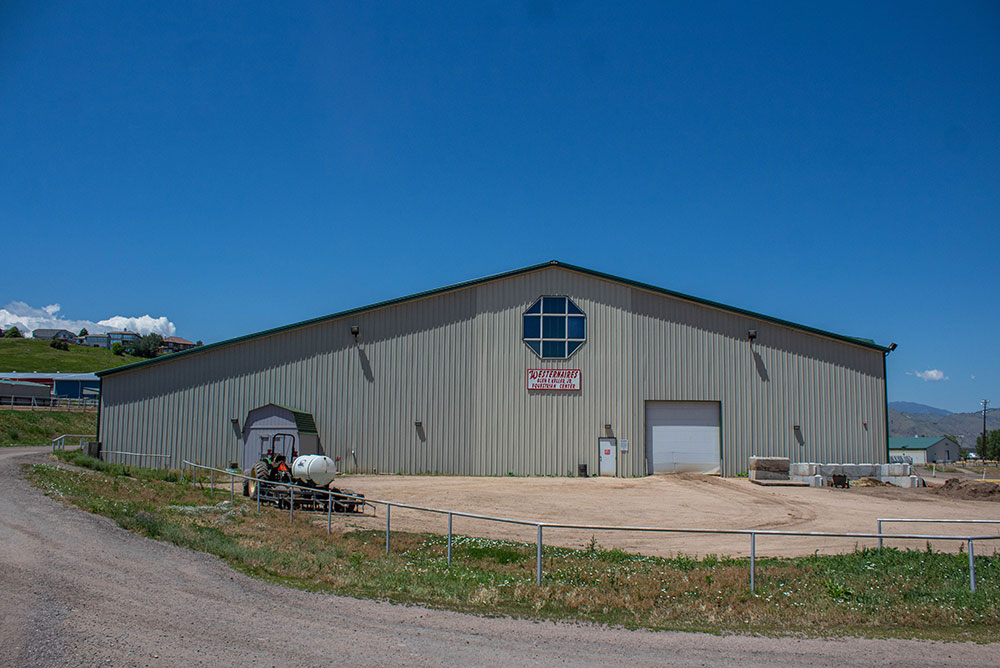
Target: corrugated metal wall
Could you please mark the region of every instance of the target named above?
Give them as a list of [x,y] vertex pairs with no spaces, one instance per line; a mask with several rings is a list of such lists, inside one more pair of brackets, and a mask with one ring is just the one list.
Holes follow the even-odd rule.
[[[272,402],[313,413],[326,454],[340,456],[347,470],[473,474],[574,474],[579,462],[597,470],[597,438],[607,435],[630,439],[619,469],[626,475],[645,474],[644,402],[648,400],[709,400],[722,402],[723,474],[745,471],[749,455],[787,455],[794,461],[884,462],[886,454],[883,362],[881,352],[643,290],[555,266],[482,284],[105,376],[103,380],[101,434],[105,449],[169,453],[176,467],[183,458],[217,464],[231,461],[239,446],[230,424],[231,417],[243,421],[251,409]],[[540,295],[569,295],[587,315],[587,342],[570,360],[540,361],[521,341],[521,314]],[[581,368],[581,392],[527,392],[525,376],[528,368]],[[349,332],[352,325],[360,326],[360,346]],[[750,327],[759,331],[752,347],[746,335]],[[800,424],[804,442],[799,445],[792,428]]]

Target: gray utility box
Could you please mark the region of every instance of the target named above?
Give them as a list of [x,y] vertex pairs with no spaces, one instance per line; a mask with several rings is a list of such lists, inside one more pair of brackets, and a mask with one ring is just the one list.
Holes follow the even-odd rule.
[[84,444],[83,449],[84,453],[89,456],[97,458],[100,457],[101,447],[101,442],[97,441],[89,441]]

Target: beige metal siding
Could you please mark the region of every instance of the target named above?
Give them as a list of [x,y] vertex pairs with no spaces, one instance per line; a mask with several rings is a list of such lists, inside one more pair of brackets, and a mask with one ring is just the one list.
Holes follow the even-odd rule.
[[[101,433],[106,449],[171,453],[175,467],[183,457],[216,464],[229,461],[238,448],[229,419],[244,420],[249,410],[272,402],[313,413],[326,454],[341,457],[347,470],[476,474],[574,474],[580,462],[597,471],[597,438],[607,435],[629,439],[629,451],[621,455],[619,470],[624,476],[645,474],[644,402],[650,400],[720,401],[722,413],[723,474],[732,476],[745,469],[749,455],[785,455],[794,460],[884,462],[886,452],[883,366],[881,352],[555,267],[518,275],[110,375],[103,379]],[[540,361],[521,341],[521,313],[541,295],[568,295],[587,315],[587,343],[568,361]],[[527,392],[525,385],[528,368],[579,368],[582,372],[581,392]],[[804,444],[798,445],[791,427],[801,424]],[[751,327],[759,331],[752,349],[745,334]],[[360,345],[356,347],[350,325],[360,326]]]

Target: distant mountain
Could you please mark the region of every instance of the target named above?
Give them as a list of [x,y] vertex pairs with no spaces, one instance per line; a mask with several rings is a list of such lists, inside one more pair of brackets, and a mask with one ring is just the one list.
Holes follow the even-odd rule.
[[[976,439],[982,432],[982,412],[935,414],[902,412],[893,408],[898,402],[894,402],[889,408],[889,424],[890,436],[910,437],[915,436],[943,436],[947,434],[955,436],[963,448],[973,449],[976,443]],[[990,409],[987,413],[987,430],[1000,429],[1000,409]]]
[[950,411],[914,402],[899,401],[889,403],[890,408],[902,413],[915,414],[919,414],[938,415],[943,416],[952,414]]

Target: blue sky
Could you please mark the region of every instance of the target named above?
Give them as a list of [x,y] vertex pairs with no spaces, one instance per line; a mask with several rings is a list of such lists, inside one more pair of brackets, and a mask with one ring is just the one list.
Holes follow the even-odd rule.
[[[4,2],[0,7],[0,242],[5,263],[0,305],[21,301],[33,310],[59,303],[57,316],[73,321],[148,314],[174,323],[178,335],[210,342],[554,258],[829,330],[900,344],[889,360],[889,400],[913,400],[957,411],[975,410],[981,398],[999,399],[997,228],[1000,216],[1000,7],[995,3],[559,3],[536,0],[523,3],[101,3]],[[927,370],[939,370],[942,380],[922,380]]]

